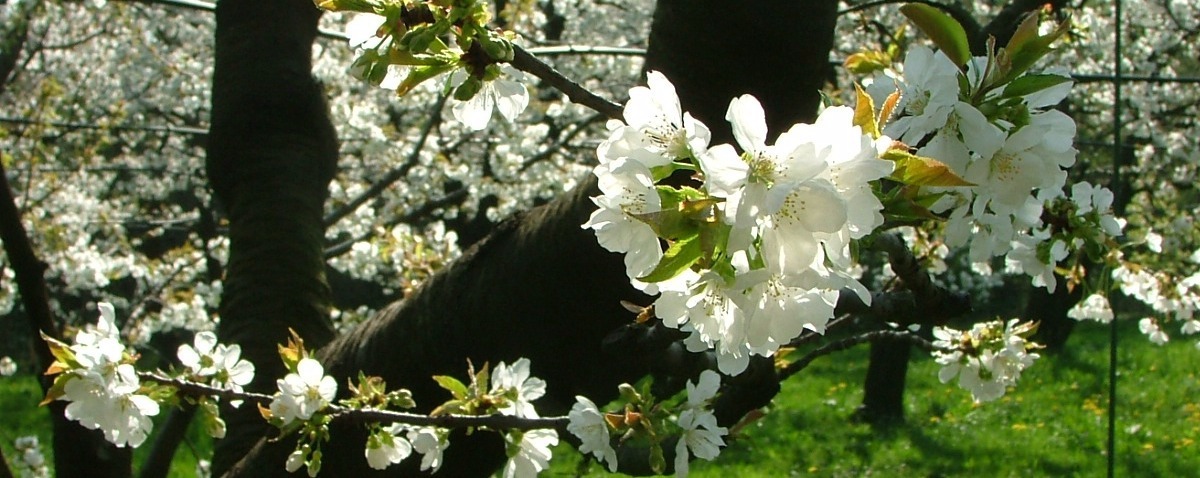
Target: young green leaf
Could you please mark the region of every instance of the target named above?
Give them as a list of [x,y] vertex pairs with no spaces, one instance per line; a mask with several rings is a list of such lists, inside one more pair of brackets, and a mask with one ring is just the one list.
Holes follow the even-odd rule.
[[638,278],[639,281],[648,282],[660,282],[675,277],[693,264],[703,256],[700,241],[697,234],[676,241],[667,250],[657,266],[650,273]]
[[910,3],[901,7],[901,12],[920,28],[955,65],[962,69],[971,58],[971,54],[967,36],[965,30],[958,22],[948,15],[935,7],[926,4]]
[[915,155],[898,149],[890,149],[882,155],[882,159],[894,161],[896,165],[891,178],[901,183],[922,186],[954,187],[959,186],[974,186],[975,184],[967,181],[955,173],[945,164],[934,159]]
[[460,381],[451,376],[441,375],[437,375],[432,377],[441,387],[451,392],[452,395],[457,399],[465,399],[468,393],[467,386]]
[[1003,91],[1002,98],[1020,97],[1034,93],[1065,83],[1072,81],[1070,77],[1053,74],[1032,74],[1019,77],[1008,84]]
[[876,120],[874,103],[872,97],[857,83],[855,83],[856,97],[856,103],[852,123],[853,125],[861,127],[864,132],[874,138],[878,138],[880,134],[879,128]]
[[1011,42],[1003,50],[1007,58],[1009,66],[1005,76],[995,83],[998,85],[1006,83],[1021,75],[1051,50],[1050,45],[1068,31],[1070,25],[1069,20],[1064,20],[1050,33],[1044,36],[1035,36],[1031,38],[1024,39],[1018,43]]

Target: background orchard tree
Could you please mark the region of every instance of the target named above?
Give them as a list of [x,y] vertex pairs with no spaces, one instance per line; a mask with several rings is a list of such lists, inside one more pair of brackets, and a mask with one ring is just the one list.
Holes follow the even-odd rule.
[[[600,399],[647,371],[660,359],[657,349],[606,353],[602,340],[631,319],[618,301],[649,302],[626,284],[619,257],[599,249],[592,234],[577,227],[590,215],[592,186],[584,179],[604,117],[567,101],[551,88],[536,88],[532,109],[515,125],[475,134],[443,118],[444,100],[431,88],[398,100],[356,84],[343,74],[351,53],[340,41],[316,40],[318,21],[333,29],[345,20],[319,14],[307,1],[223,1],[216,16],[163,5],[117,2],[60,3],[25,0],[5,5],[7,31],[2,70],[8,176],[52,289],[50,313],[69,329],[89,317],[88,304],[104,298],[128,313],[123,329],[146,353],[169,358],[184,331],[213,328],[210,316],[219,315],[222,341],[239,343],[260,369],[254,388],[271,390],[280,371],[274,349],[292,327],[314,346],[332,342],[323,354],[335,374],[345,377],[361,369],[412,388],[419,398],[436,394],[428,375],[461,371],[466,356],[478,362],[531,357],[537,374],[551,383],[547,412],[563,412],[579,392]],[[555,62],[583,85],[618,101],[643,68],[662,70],[675,81],[687,109],[711,126],[721,125],[729,98],[749,91],[764,102],[772,132],[813,115],[819,90],[834,75],[828,59],[846,57],[877,37],[882,48],[902,19],[887,9],[838,14],[836,2],[754,3],[734,8],[715,2],[660,2],[646,44],[648,2],[507,2],[497,19],[532,44],[579,43],[650,47],[644,63],[622,57],[577,57]],[[1195,146],[1182,131],[1194,127],[1196,91],[1140,82],[1128,99],[1144,113],[1132,118],[1137,148],[1126,169],[1138,211],[1132,231],[1168,231],[1166,249],[1187,257],[1197,247],[1194,214],[1172,214],[1171,208],[1194,204]],[[1139,35],[1129,71],[1162,76],[1195,74],[1195,8],[1166,2],[1133,14],[1133,25],[1174,24],[1183,35]],[[1107,14],[1091,3],[1076,17],[1086,19],[1062,55],[1077,73],[1103,73],[1111,63]],[[760,364],[718,409],[725,425],[768,401],[778,387],[769,364]],[[217,471],[232,467],[266,432],[257,416],[228,415],[231,429],[214,458]],[[1096,82],[1072,100],[1083,138],[1103,143],[1109,132],[1104,83]],[[502,461],[500,440],[478,436],[474,445],[458,441],[451,452],[496,460],[447,458],[447,476],[484,472]],[[1009,10],[979,1],[965,6],[959,18],[1000,19],[980,29],[997,34],[1010,27],[1014,12],[1037,9],[1041,2],[1017,2]],[[94,461],[59,452],[59,476],[89,475],[106,456],[115,476],[129,473],[128,456],[99,450]],[[261,444],[237,469],[252,475],[278,474],[289,446]],[[329,451],[328,471],[362,467],[357,437],[342,441],[350,452]],[[1091,167],[1093,182],[1107,175],[1104,149],[1096,149]],[[420,290],[415,286],[464,249],[468,252]],[[61,449],[100,450],[98,443],[63,442]],[[14,281],[4,281],[6,308],[12,308]],[[980,294],[957,277],[945,283]],[[496,230],[475,249],[467,249],[497,223]],[[353,326],[380,307],[381,314],[358,328]],[[717,130],[713,142],[729,141],[728,132]],[[215,24],[216,54],[208,47]],[[1186,261],[1163,260],[1167,270]],[[385,308],[389,298],[408,298]]]

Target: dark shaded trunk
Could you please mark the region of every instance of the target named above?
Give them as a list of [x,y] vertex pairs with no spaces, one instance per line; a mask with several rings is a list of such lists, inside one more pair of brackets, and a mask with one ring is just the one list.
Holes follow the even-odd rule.
[[[600,249],[591,231],[580,229],[594,207],[588,197],[598,193],[592,180],[584,186],[543,206],[503,222],[493,233],[429,281],[407,301],[393,305],[322,351],[323,362],[340,383],[360,370],[383,377],[391,386],[410,388],[424,411],[449,398],[429,377],[436,374],[463,376],[468,358],[476,364],[531,358],[533,374],[548,381],[548,395],[539,402],[539,411],[548,415],[565,413],[578,393],[604,401],[614,396],[619,383],[634,380],[650,368],[630,357],[605,355],[601,348],[604,337],[633,318],[618,302],[649,303],[650,299],[629,286],[620,256]],[[661,1],[655,18],[647,67],[665,72],[677,85],[684,105],[714,129],[718,142],[730,137],[723,119],[730,97],[751,92],[763,100],[774,133],[799,120],[812,118],[818,101],[817,91],[827,70],[836,3],[830,0],[799,2],[744,2],[732,8],[726,1]],[[502,441],[494,434],[478,433],[453,439],[440,474],[447,476],[486,476],[504,461]],[[355,424],[335,425],[333,441],[325,445],[323,471],[340,477],[370,474],[363,456],[363,434]],[[292,444],[261,441],[235,471],[238,476],[280,476]],[[751,390],[743,409],[762,407],[778,387]],[[386,475],[413,473],[418,460],[411,459],[386,471]],[[735,413],[725,413],[723,421],[733,421]],[[234,26],[228,22],[218,28],[227,30]]]
[[[276,345],[287,341],[289,327],[299,333],[313,349],[330,341],[334,334],[328,318],[330,294],[324,275],[322,212],[328,185],[336,168],[337,143],[320,86],[311,77],[311,47],[320,13],[309,0],[222,0],[217,7],[216,49],[207,171],[216,197],[229,218],[230,251],[221,303],[218,334],[222,342],[241,344],[244,358],[255,364],[257,373],[248,390],[271,392],[283,371]],[[213,460],[214,475],[224,472],[269,430],[253,406],[224,412],[229,432],[226,438],[217,442]]]
[[870,349],[870,358],[866,377],[864,383],[864,395],[863,402],[855,412],[855,418],[868,423],[880,423],[903,420],[904,416],[903,398],[906,380],[906,376],[911,350],[909,341],[884,339],[872,342]]
[[1035,342],[1045,346],[1047,351],[1052,352],[1061,351],[1074,328],[1076,320],[1068,317],[1067,313],[1082,297],[1082,287],[1076,287],[1074,291],[1068,292],[1065,282],[1065,278],[1056,274],[1055,278],[1059,283],[1054,293],[1049,293],[1044,287],[1031,287],[1023,318],[1039,322],[1038,330],[1032,338]]

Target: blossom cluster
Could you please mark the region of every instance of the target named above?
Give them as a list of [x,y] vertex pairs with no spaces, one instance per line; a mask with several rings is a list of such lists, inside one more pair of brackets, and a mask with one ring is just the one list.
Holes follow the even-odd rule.
[[[171,399],[174,391],[148,383],[144,383],[135,366],[137,358],[122,342],[112,303],[98,303],[100,317],[96,325],[88,325],[76,335],[71,346],[44,336],[56,360],[48,369],[47,374],[59,374],[45,400],[64,400],[70,402],[65,409],[65,416],[88,428],[101,430],[107,440],[119,446],[138,446],[143,443],[153,426],[151,418],[160,412],[160,401]],[[186,344],[179,347],[178,356],[184,369],[182,377],[194,383],[205,384],[218,389],[239,392],[254,376],[254,366],[240,357],[240,348],[217,343],[215,335],[209,332],[202,332],[196,335],[194,346]],[[212,436],[224,437],[225,425],[216,415],[215,398],[204,397],[198,400]]]
[[1034,323],[1020,323],[1017,318],[1006,322],[996,321],[975,324],[970,330],[961,331],[944,327],[935,327],[933,331],[935,339],[933,356],[942,367],[937,375],[942,383],[947,383],[958,377],[958,386],[971,392],[975,402],[980,403],[998,399],[1006,393],[1007,387],[1015,385],[1022,371],[1031,365],[1040,355],[1030,352],[1038,347],[1027,339],[1037,328]]
[[926,189],[933,200],[930,211],[948,216],[945,228],[947,244],[952,247],[969,246],[971,261],[982,263],[1003,255],[1011,271],[1032,276],[1034,284],[1055,290],[1054,268],[1073,251],[1104,244],[1108,238],[1121,234],[1121,226],[1111,215],[1112,192],[1083,182],[1073,186],[1069,199],[1063,192],[1067,177],[1066,169],[1074,164],[1076,151],[1073,145],[1076,127],[1073,119],[1052,107],[1064,100],[1072,84],[1067,76],[1051,73],[1019,76],[999,85],[990,72],[1000,69],[989,57],[975,57],[958,66],[945,52],[917,45],[910,48],[903,65],[903,75],[888,71],[872,80],[871,89],[877,97],[897,90],[900,95],[896,118],[885,127],[884,132],[916,147],[915,154],[942,162],[971,186]]
[[[602,248],[625,254],[626,273],[636,288],[659,295],[654,310],[666,325],[691,332],[686,344],[691,351],[716,349],[720,371],[733,375],[745,370],[750,354],[768,356],[806,329],[823,332],[842,288],[853,288],[868,302],[870,296],[851,274],[850,241],[864,237],[883,223],[882,206],[868,184],[891,173],[894,164],[878,158],[891,139],[874,139],[853,123],[854,111],[844,107],[827,108],[813,124],[796,124],[770,144],[762,106],[749,94],[732,100],[727,115],[740,151],[728,143],[709,148],[710,130],[683,110],[671,82],[659,72],[649,72],[646,87],[633,87],[624,110],[625,124],[612,124],[609,138],[598,147],[599,164],[594,170],[602,195],[592,199],[598,207],[583,227],[593,229]],[[692,172],[690,178],[680,182],[678,171]]]
[[57,360],[48,372],[62,372],[47,398],[69,401],[65,409],[65,417],[77,421],[86,428],[102,430],[106,439],[116,445],[137,447],[145,440],[153,425],[150,417],[157,415],[160,410],[158,402],[142,392],[142,384],[133,363],[135,359],[126,349],[120,339],[113,306],[106,303],[99,303],[100,318],[96,325],[89,325],[75,336],[74,344],[67,347],[60,343],[50,343]]
[[[99,429],[116,445],[137,447],[144,442],[162,402],[185,400],[199,405],[213,437],[224,437],[225,425],[216,414],[216,401],[225,393],[238,398],[258,399],[240,392],[255,374],[253,365],[240,358],[240,347],[218,343],[214,334],[205,331],[196,335],[193,343],[178,347],[181,370],[167,378],[161,372],[148,374],[146,384],[135,368],[136,359],[120,341],[113,305],[101,302],[99,322],[77,334],[71,346],[46,337],[56,359],[49,372],[59,375],[46,400],[67,400],[66,416],[92,429]],[[350,398],[334,403],[339,386],[318,361],[310,357],[298,336],[279,352],[290,372],[276,382],[278,389],[266,406],[259,406],[264,418],[287,434],[300,431],[298,445],[283,465],[290,473],[306,467],[309,476],[317,476],[321,467],[321,443],[329,439],[328,428],[333,412],[343,413],[362,408],[385,410],[394,405],[404,408],[415,406],[407,390],[388,391],[380,378],[360,376],[358,385],[350,384]],[[582,440],[584,453],[593,453],[615,471],[617,463],[611,432],[625,432],[625,438],[639,432],[653,436],[657,447],[669,419],[679,431],[675,465],[678,476],[686,476],[689,456],[711,459],[718,455],[727,429],[720,427],[708,405],[720,387],[719,374],[707,370],[694,382],[688,382],[685,400],[675,408],[655,403],[648,391],[633,394],[623,422],[613,420],[620,415],[603,413],[589,400],[581,396],[567,419],[567,429]],[[535,419],[540,416],[532,403],[546,393],[546,382],[531,375],[530,360],[522,358],[510,364],[501,362],[489,373],[486,366],[478,375],[473,372],[470,387],[446,376],[434,378],[455,397],[436,409],[433,414],[504,415]],[[398,422],[387,425],[369,423],[364,455],[370,467],[381,470],[416,453],[422,455],[421,470],[436,472],[441,466],[448,443],[449,429]],[[554,428],[536,427],[505,430],[509,459],[501,473],[505,477],[522,478],[535,476],[548,468],[552,447],[559,443]],[[45,466],[35,442],[24,439],[17,445],[32,471]],[[175,388],[187,385],[208,387],[199,394],[177,395]],[[646,420],[629,418],[633,409]]]
[[23,436],[15,439],[14,446],[19,458],[12,463],[13,471],[17,472],[17,476],[25,478],[45,478],[50,476],[44,455],[42,454],[38,438],[37,436]]
[[[452,108],[453,116],[470,130],[484,130],[495,110],[510,122],[527,107],[529,97],[520,72],[502,63],[513,60],[512,35],[499,34],[487,27],[490,16],[487,3],[477,1],[457,2],[452,8],[442,2],[408,2],[377,0],[317,0],[315,4],[324,9],[359,12],[347,26],[347,37],[357,56],[350,70],[351,75],[380,87],[404,94],[423,82],[447,73],[446,87],[457,101]],[[448,45],[442,39],[452,34],[455,41]]]
[[210,384],[218,388],[240,392],[254,378],[255,368],[250,362],[241,359],[241,350],[238,344],[228,345],[218,343],[216,335],[211,332],[206,331],[195,334],[194,345],[184,344],[177,348],[177,356],[187,375],[192,380]]
[[[1176,277],[1171,274],[1153,271],[1147,268],[1124,262],[1112,271],[1113,281],[1118,284],[1123,293],[1148,305],[1161,318],[1145,317],[1139,321],[1139,329],[1152,341],[1160,345],[1166,343],[1170,337],[1163,328],[1164,319],[1181,323],[1180,332],[1184,335],[1200,334],[1200,319],[1196,314],[1200,307],[1200,271],[1185,277]],[[1195,346],[1200,349],[1200,341]]]
[[[656,403],[646,390],[640,393],[623,384],[622,395],[627,402],[623,413],[604,413],[588,398],[578,395],[569,415],[568,430],[581,441],[579,448],[580,453],[593,455],[599,462],[606,463],[610,472],[616,472],[618,466],[616,453],[612,445],[612,436],[619,433],[622,444],[640,434],[661,438],[665,423],[656,423],[665,410],[661,403]],[[723,437],[729,433],[727,428],[719,426],[709,404],[719,391],[721,375],[708,369],[701,373],[697,380],[687,382],[685,400],[676,407],[668,407],[679,434],[675,447],[674,469],[678,477],[688,476],[690,456],[709,460],[716,458],[725,444]],[[661,472],[666,463],[650,463],[655,470]],[[659,442],[651,440],[650,447],[659,447]],[[661,451],[650,455],[661,457]]]

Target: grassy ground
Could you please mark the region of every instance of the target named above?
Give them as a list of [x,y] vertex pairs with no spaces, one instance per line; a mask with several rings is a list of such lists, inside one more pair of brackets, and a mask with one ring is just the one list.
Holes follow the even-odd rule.
[[[1081,324],[1063,354],[1044,358],[1024,375],[1021,385],[996,403],[974,406],[967,392],[936,383],[937,365],[927,358],[915,360],[910,368],[906,422],[881,428],[851,422],[848,418],[861,400],[861,383],[866,369],[866,348],[824,358],[787,383],[767,417],[746,429],[714,463],[694,462],[693,477],[761,477],[816,476],[822,477],[1103,476],[1105,472],[1107,345],[1107,329],[1093,324]],[[1158,347],[1147,342],[1129,323],[1123,330],[1119,359],[1119,391],[1117,476],[1196,476],[1200,463],[1200,382],[1196,368],[1200,354],[1189,340]],[[12,440],[18,436],[37,433],[45,445],[49,443],[49,426],[45,411],[36,408],[40,393],[30,375],[0,379],[0,446],[12,461]],[[196,456],[205,454],[210,446],[194,429],[190,440],[178,450],[172,476],[193,476]],[[580,457],[568,447],[559,447],[550,476],[606,476],[598,465],[580,472]]]
[[[1022,377],[1021,385],[997,402],[976,406],[965,391],[936,382],[937,364],[927,358],[915,360],[910,368],[906,400],[907,422],[883,427],[852,423],[848,418],[862,400],[861,384],[866,370],[866,348],[824,358],[787,383],[767,417],[746,429],[714,463],[692,462],[693,477],[774,477],[797,476],[844,477],[953,477],[1104,476],[1106,469],[1107,327],[1082,323],[1063,354],[1044,358]],[[1200,380],[1196,377],[1200,354],[1191,340],[1160,347],[1151,344],[1130,324],[1125,324],[1119,354],[1117,476],[1197,476],[1200,465]],[[559,447],[555,476],[577,476],[579,459],[569,448]],[[584,476],[605,476],[599,466],[589,466]]]

